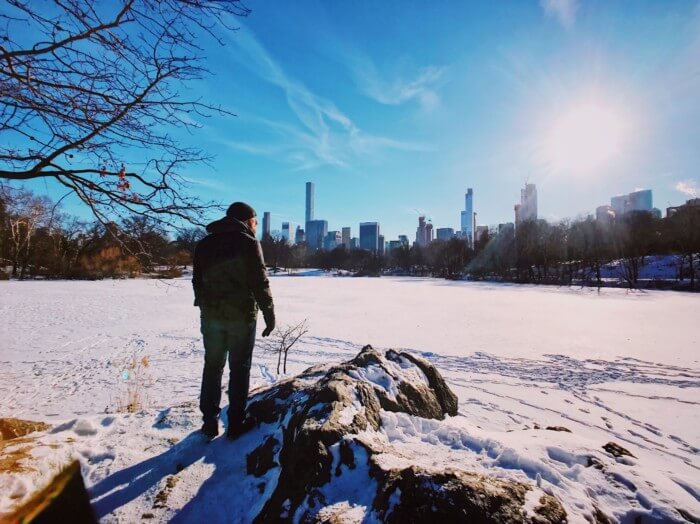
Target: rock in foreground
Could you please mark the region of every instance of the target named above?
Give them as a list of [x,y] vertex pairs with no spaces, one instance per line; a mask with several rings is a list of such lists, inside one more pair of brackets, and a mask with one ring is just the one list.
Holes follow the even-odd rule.
[[383,354],[367,346],[352,360],[339,365],[317,366],[254,395],[248,406],[249,417],[261,426],[261,444],[247,456],[248,474],[263,478],[259,488],[266,502],[256,520],[262,522],[285,520],[307,522],[377,521],[402,523],[427,521],[491,523],[520,522],[565,522],[566,513],[558,500],[541,492],[532,501],[533,487],[510,480],[493,478],[457,468],[431,468],[414,465],[418,461],[392,446],[382,434],[382,412],[400,412],[417,417],[440,420],[457,414],[457,398],[432,364],[407,353],[390,350]]

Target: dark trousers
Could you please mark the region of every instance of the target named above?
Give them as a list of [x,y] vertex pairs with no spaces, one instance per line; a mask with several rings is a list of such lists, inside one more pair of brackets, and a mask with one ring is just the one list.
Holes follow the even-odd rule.
[[229,386],[228,391],[229,403],[228,418],[230,427],[241,424],[244,418],[249,386],[250,368],[256,333],[256,320],[251,321],[222,319],[208,316],[203,312],[201,318],[201,330],[205,351],[205,360],[200,399],[200,409],[205,420],[217,418],[220,410],[222,376],[227,357],[229,364]]

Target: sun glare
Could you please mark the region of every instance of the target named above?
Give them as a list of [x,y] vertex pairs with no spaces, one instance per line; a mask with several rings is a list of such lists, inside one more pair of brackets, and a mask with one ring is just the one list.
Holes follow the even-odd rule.
[[593,101],[579,102],[557,117],[554,124],[551,128],[544,147],[545,162],[556,172],[574,175],[594,175],[601,169],[607,167],[622,148],[628,126],[623,116],[612,107]]

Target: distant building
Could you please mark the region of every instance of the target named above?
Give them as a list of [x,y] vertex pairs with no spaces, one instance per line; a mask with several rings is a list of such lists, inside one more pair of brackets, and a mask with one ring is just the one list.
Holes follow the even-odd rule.
[[305,230],[299,226],[297,226],[295,236],[295,244],[300,244],[305,242],[306,240]]
[[330,231],[325,235],[323,245],[323,249],[328,251],[332,250],[341,245],[342,241],[342,237],[340,231]]
[[614,221],[616,215],[614,210],[612,206],[604,205],[596,207],[596,220],[598,223],[607,225],[610,224]]
[[507,223],[502,223],[498,225],[498,234],[499,236],[503,235],[505,237],[512,237],[515,232],[515,227],[514,223],[509,222]]
[[670,217],[677,213],[677,212],[690,207],[700,207],[700,198],[695,198],[693,199],[687,200],[685,204],[678,206],[668,207],[666,211],[666,217]]
[[364,222],[360,224],[360,248],[369,251],[378,252],[379,246],[380,226],[378,222]]
[[271,227],[270,220],[270,212],[266,211],[263,213],[262,230],[262,237],[263,239],[269,237],[271,232],[270,225]]
[[286,240],[289,245],[295,243],[295,238],[293,233],[294,227],[292,223],[288,222],[283,222],[282,225],[281,236]]
[[351,228],[349,227],[343,227],[342,230],[342,243],[345,245],[346,249],[350,249],[351,237]]
[[465,207],[460,216],[460,226],[461,238],[465,238],[469,241],[470,245],[473,245],[475,226],[473,204],[473,188],[468,188],[465,197]]
[[653,205],[652,190],[639,190],[641,191],[636,191],[629,194],[626,204],[625,212],[638,211],[653,211]]
[[627,195],[618,195],[620,196],[615,196],[611,198],[611,202],[610,206],[616,216],[620,217],[624,215]]
[[307,223],[306,232],[306,240],[308,247],[313,250],[323,249],[323,242],[328,232],[328,222],[325,220],[311,220]]
[[380,255],[384,255],[385,253],[385,238],[384,236],[380,234],[378,238],[378,254]]
[[481,242],[484,238],[488,236],[489,232],[489,226],[484,225],[480,225],[476,227],[475,236],[475,242]]
[[521,193],[520,204],[516,204],[514,207],[515,215],[515,228],[517,229],[522,222],[533,220],[537,220],[538,214],[537,192],[535,184],[526,184],[524,189],[521,189]]
[[500,234],[505,230],[514,228],[514,224],[509,222],[507,223],[499,223],[497,227],[497,233]]
[[419,223],[416,232],[416,239],[415,243],[420,246],[427,246],[433,239],[433,226],[431,222],[425,220],[425,216],[419,216]]
[[360,243],[358,238],[356,237],[352,237],[350,243],[350,249],[354,250],[360,248]]
[[436,234],[437,240],[447,241],[454,237],[455,237],[455,232],[453,228],[437,228],[436,230]]
[[652,190],[639,190],[628,194],[615,196],[611,198],[611,207],[615,213],[615,217],[618,218],[623,216],[627,213],[634,211],[644,211],[653,212],[653,199]]
[[403,243],[404,245],[408,247],[410,245],[409,242],[408,237],[405,235],[399,235],[398,237],[399,241]]
[[392,251],[405,245],[401,240],[393,240],[388,242],[387,254],[390,254]]
[[309,222],[314,220],[314,210],[315,186],[313,182],[306,182],[306,194],[305,217],[305,222]]

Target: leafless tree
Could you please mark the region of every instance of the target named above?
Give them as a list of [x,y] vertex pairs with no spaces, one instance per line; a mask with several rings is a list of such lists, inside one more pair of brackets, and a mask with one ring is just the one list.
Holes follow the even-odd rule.
[[308,319],[305,319],[299,323],[294,325],[283,325],[276,328],[267,339],[263,339],[260,343],[260,347],[264,350],[277,354],[278,358],[277,365],[277,374],[279,375],[281,365],[285,374],[287,371],[286,366],[288,353],[293,346],[299,341],[299,339],[308,333]]
[[38,228],[48,222],[50,215],[51,205],[46,197],[38,197],[29,191],[20,189],[16,190],[5,186],[0,186],[0,198],[7,203],[6,215],[9,233],[12,275],[20,278],[24,278],[32,248],[32,242]]
[[0,179],[23,181],[44,177],[53,179],[84,202],[104,225],[132,215],[145,215],[177,227],[184,222],[200,224],[203,213],[215,206],[187,195],[184,171],[192,164],[209,160],[203,151],[183,145],[170,134],[176,128],[191,131],[201,126],[199,118],[230,112],[184,93],[186,84],[207,74],[201,43],[208,37],[223,45],[222,35],[233,28],[234,17],[250,13],[240,0],[120,0],[113,2],[94,2],[90,0],[6,0],[0,8]]

